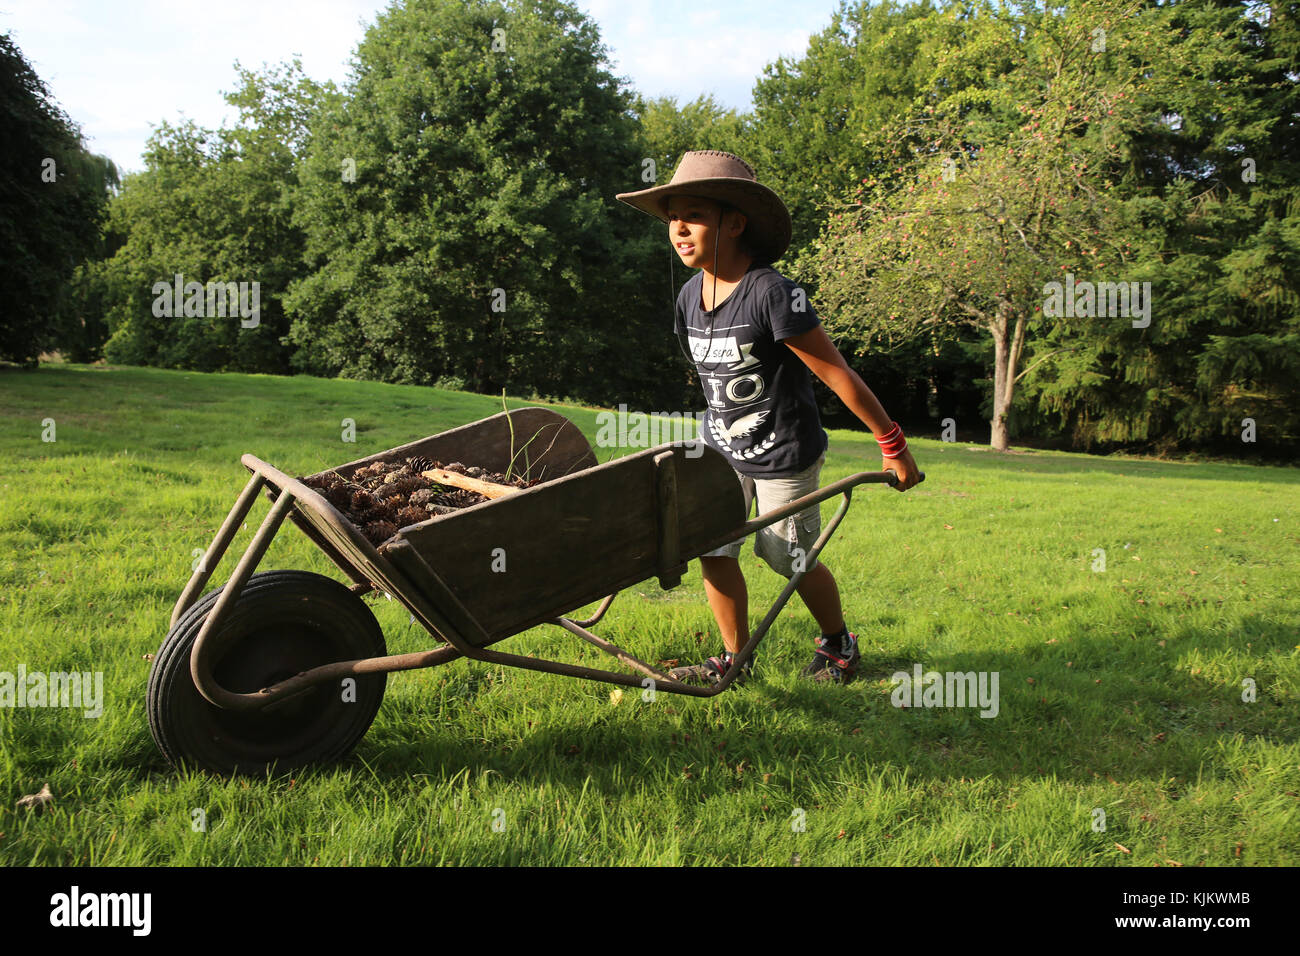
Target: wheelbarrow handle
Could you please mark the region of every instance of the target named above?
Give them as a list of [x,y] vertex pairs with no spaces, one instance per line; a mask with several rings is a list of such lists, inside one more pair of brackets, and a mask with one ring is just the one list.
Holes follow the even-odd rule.
[[[885,469],[885,473],[891,476],[888,484],[892,487],[896,486],[898,482],[898,477],[896,472],[892,469]],[[926,476],[924,472],[920,472],[917,484],[918,484],[924,481]]]

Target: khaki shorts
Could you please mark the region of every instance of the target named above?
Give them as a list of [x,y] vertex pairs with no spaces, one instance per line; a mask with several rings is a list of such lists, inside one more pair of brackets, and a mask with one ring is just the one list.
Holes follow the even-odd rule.
[[[814,504],[803,511],[761,529],[754,536],[754,553],[782,576],[790,579],[796,571],[796,562],[805,570],[810,572],[817,563],[808,564],[806,558],[820,534],[820,504]],[[824,452],[813,465],[793,477],[774,479],[755,479],[737,472],[744,493],[747,520],[757,499],[757,515],[768,513],[818,490],[820,472],[826,458]],[[739,558],[746,539],[740,539],[702,556]]]

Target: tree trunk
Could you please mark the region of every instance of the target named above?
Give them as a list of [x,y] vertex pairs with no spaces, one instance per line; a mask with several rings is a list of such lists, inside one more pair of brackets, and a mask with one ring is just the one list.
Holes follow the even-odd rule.
[[1017,313],[1013,329],[1009,320],[1012,309],[1008,302],[999,302],[996,315],[989,325],[994,342],[995,362],[993,405],[993,417],[991,423],[991,448],[1004,453],[1009,447],[1009,439],[1007,419],[1012,403],[1017,370],[1023,352],[1026,330],[1026,321],[1023,313]]
[[1008,450],[1009,444],[1006,418],[1010,403],[1010,367],[1011,339],[1007,316],[1000,309],[990,324],[990,329],[993,339],[995,362],[993,390],[993,415],[991,421],[991,446],[994,451],[1004,452]]

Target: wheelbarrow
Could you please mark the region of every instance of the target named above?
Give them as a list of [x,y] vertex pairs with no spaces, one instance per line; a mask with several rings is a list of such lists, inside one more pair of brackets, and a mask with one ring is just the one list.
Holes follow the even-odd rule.
[[[722,454],[706,446],[663,445],[600,464],[582,432],[565,417],[541,406],[511,410],[331,469],[345,479],[364,466],[419,457],[470,462],[498,474],[517,469],[539,482],[521,491],[423,520],[376,545],[317,490],[294,478],[248,453],[240,461],[252,474],[174,606],[168,635],[153,661],[147,689],[147,716],[156,744],[171,763],[223,773],[262,773],[341,759],[362,739],[379,709],[389,673],[441,665],[459,658],[695,697],[713,697],[731,687],[739,665],[708,688],[684,683],[591,632],[622,589],[655,576],[664,590],[678,586],[688,561],[839,494],[844,499],[801,565],[809,569],[847,512],[853,488],[862,483],[896,483],[893,471],[857,473],[751,520],[735,472]],[[492,645],[541,624],[554,624],[611,655],[631,673],[491,650]],[[293,569],[253,573],[287,516],[351,579],[351,587],[323,575]],[[380,625],[362,595],[380,591],[401,604],[440,644],[431,650],[389,655]],[[224,586],[199,597],[261,491],[272,504]],[[806,572],[798,569],[738,655],[738,665],[748,661]],[[565,616],[599,600],[595,615],[578,621]],[[516,436],[533,436],[521,450]]]

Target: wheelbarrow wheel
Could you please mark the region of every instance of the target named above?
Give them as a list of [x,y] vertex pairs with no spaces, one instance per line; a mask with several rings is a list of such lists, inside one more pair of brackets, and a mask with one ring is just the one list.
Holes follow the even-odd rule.
[[[222,588],[203,597],[177,622],[155,657],[148,682],[147,707],[150,728],[158,747],[174,766],[188,765],[224,774],[263,774],[342,759],[366,733],[378,710],[386,685],[386,673],[358,676],[353,686],[332,680],[262,710],[236,711],[215,707],[200,694],[190,674],[191,649]],[[282,570],[252,575],[238,599],[228,610],[214,635],[213,676],[224,689],[240,693],[256,691],[317,665],[387,654],[382,631],[368,605],[335,580],[310,572]]]

